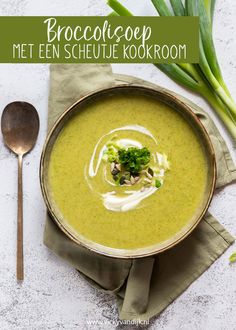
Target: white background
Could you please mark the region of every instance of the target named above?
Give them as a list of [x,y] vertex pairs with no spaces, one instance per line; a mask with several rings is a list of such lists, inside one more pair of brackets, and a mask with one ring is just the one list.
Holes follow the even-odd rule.
[[[17,100],[29,101],[36,107],[40,115],[41,126],[39,138],[36,146],[32,153],[25,157],[24,164],[25,264],[25,282],[20,286],[16,283],[15,274],[16,226],[16,207],[17,159],[4,146],[0,134],[0,330],[24,329],[114,329],[114,325],[105,326],[106,322],[119,320],[114,298],[99,292],[89,286],[76,271],[52,254],[42,243],[45,214],[45,209],[40,190],[38,176],[39,159],[46,133],[48,88],[49,84],[49,65],[1,65],[0,67],[0,112],[10,102]],[[228,257],[236,249],[234,245],[183,294],[159,316],[151,320],[149,329],[201,329],[205,330],[216,329],[236,329],[236,264],[229,266]],[[103,0],[42,0],[38,1],[28,0],[0,0],[0,15],[106,15],[110,11]],[[217,0],[214,28],[214,35],[217,51],[225,79],[236,100],[236,1],[228,0]],[[174,90],[195,101],[212,115],[235,156],[229,138],[207,104],[199,97],[192,94],[174,83],[152,65],[137,65],[112,65],[115,72],[135,75]],[[236,186],[230,185],[216,193],[210,208],[211,213],[236,237],[236,214],[235,210]],[[150,0],[130,0],[124,1],[135,14],[150,15],[155,14]],[[87,320],[96,320],[104,325],[89,326]]]

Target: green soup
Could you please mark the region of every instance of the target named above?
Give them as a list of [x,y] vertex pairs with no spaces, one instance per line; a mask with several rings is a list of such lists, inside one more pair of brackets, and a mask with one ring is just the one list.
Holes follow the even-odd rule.
[[[160,243],[171,238],[186,226],[202,202],[207,180],[207,161],[202,145],[193,129],[179,113],[168,106],[149,97],[132,95],[126,96],[118,95],[104,98],[88,105],[69,120],[60,133],[52,149],[49,167],[49,181],[51,193],[53,199],[68,226],[87,239],[108,247],[123,249],[133,249],[145,247]],[[160,189],[156,190],[137,202],[134,194],[134,201],[124,207],[110,201],[115,196],[119,197],[123,194],[133,195],[132,187],[126,187],[109,184],[104,178],[105,174],[103,165],[96,167],[99,163],[103,145],[114,136],[124,140],[130,139],[149,148],[152,153],[156,152],[167,155],[170,166],[169,170],[165,172],[163,184]],[[108,191],[110,195],[107,201]],[[139,197],[143,196],[140,192]]]

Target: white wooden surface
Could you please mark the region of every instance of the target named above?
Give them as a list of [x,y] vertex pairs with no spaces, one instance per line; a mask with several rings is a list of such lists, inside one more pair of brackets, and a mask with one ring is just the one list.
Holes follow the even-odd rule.
[[[15,278],[16,200],[17,160],[4,146],[0,134],[0,254],[0,330],[26,329],[115,329],[118,318],[117,309],[113,297],[98,292],[87,284],[76,271],[48,251],[42,243],[45,213],[45,208],[41,195],[38,177],[39,158],[46,132],[48,87],[49,81],[49,65],[2,65],[0,67],[0,113],[7,103],[16,100],[25,100],[31,102],[39,111],[41,123],[40,135],[35,150],[25,158],[24,167],[25,261],[25,282],[21,286],[17,284]],[[236,246],[233,246],[183,294],[158,317],[151,320],[149,329],[160,329],[173,330],[177,329],[226,330],[236,329],[236,265],[229,266],[228,258],[232,251],[236,250]],[[72,0],[68,1],[58,0],[51,1],[43,0],[38,1],[28,0],[0,0],[0,15],[106,15],[109,11],[104,0]],[[216,46],[225,79],[236,100],[236,2],[231,0],[217,0],[214,29]],[[199,97],[190,93],[171,81],[152,65],[112,65],[115,72],[135,75],[174,90],[190,98],[212,114],[235,157],[235,152],[226,133],[206,103]],[[213,200],[210,210],[232,234],[236,235],[236,213],[235,209],[236,185],[233,184],[217,192]],[[150,0],[137,1],[129,0],[124,1],[131,10],[134,3],[135,14],[152,15],[154,12]],[[95,321],[98,325],[90,325],[91,321]]]

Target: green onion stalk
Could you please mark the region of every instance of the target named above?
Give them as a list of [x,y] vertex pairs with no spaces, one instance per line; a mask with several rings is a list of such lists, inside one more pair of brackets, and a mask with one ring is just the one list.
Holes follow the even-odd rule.
[[[193,64],[184,63],[178,64],[162,64],[158,63],[154,65],[176,82],[197,93],[207,100],[223,123],[232,137],[235,144],[236,142],[236,105],[224,81],[217,58],[212,35],[212,25],[214,13],[215,0],[185,0],[183,3],[182,0],[170,0],[170,6],[168,6],[166,0],[151,0],[155,8],[160,16],[199,16],[200,26],[199,49],[200,49],[199,64]],[[110,15],[127,16],[132,16],[132,13],[117,0],[108,0],[107,3],[113,10]]]

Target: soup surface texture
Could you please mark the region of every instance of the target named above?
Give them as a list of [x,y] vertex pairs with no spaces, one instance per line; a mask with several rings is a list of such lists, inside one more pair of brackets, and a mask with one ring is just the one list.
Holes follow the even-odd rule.
[[[65,222],[73,231],[96,243],[109,247],[121,249],[133,249],[145,247],[160,243],[171,238],[187,225],[202,202],[207,180],[207,162],[203,148],[190,124],[175,110],[168,106],[149,97],[138,95],[117,95],[103,98],[84,107],[69,119],[57,138],[51,152],[48,176],[51,195]],[[161,187],[155,188],[148,182],[148,178],[143,180],[151,187],[136,188],[128,184],[122,186],[109,179],[106,172],[107,166],[102,158],[106,144],[117,139],[127,146],[145,147],[149,149],[151,153],[152,161],[157,160],[156,154],[160,156],[166,155],[168,160],[168,166],[158,172],[161,178]]]

